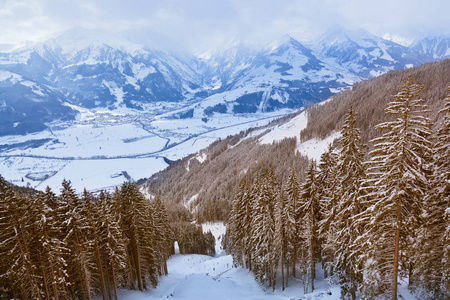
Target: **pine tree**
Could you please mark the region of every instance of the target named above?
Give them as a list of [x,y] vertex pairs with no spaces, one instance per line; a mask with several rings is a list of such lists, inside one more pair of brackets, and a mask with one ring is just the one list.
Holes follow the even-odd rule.
[[305,281],[310,288],[311,291],[314,291],[315,269],[316,264],[319,260],[318,257],[320,256],[319,251],[320,248],[318,234],[319,210],[319,204],[318,191],[316,179],[316,165],[314,161],[311,161],[307,171],[305,181],[302,186],[302,191],[300,197],[301,206],[299,206],[300,214],[306,221],[304,234],[306,246],[308,267],[307,272],[309,280]]
[[[296,266],[298,254],[300,251],[300,246],[301,242],[300,238],[301,228],[301,220],[299,212],[300,200],[300,196],[301,192],[299,183],[294,170],[292,170],[285,187],[285,194],[284,192],[286,203],[285,208],[286,222],[286,226],[285,230],[287,237],[288,242],[287,245],[286,259],[287,261],[286,263],[290,262],[292,270],[292,274],[295,279],[296,275]],[[287,269],[287,277],[289,277],[289,266]]]
[[426,166],[427,157],[430,157],[431,144],[429,140],[431,124],[429,119],[424,116],[428,111],[422,100],[417,98],[423,87],[414,83],[411,77],[408,77],[401,91],[394,96],[395,100],[389,103],[385,111],[389,115],[394,116],[396,120],[377,125],[376,128],[384,132],[382,136],[373,140],[374,147],[370,154],[371,158],[368,164],[367,178],[364,182],[361,189],[364,194],[361,198],[369,208],[363,213],[358,216],[358,221],[361,226],[366,225],[363,235],[355,241],[355,249],[359,249],[363,254],[361,262],[365,261],[367,276],[365,280],[367,294],[397,299],[397,282],[400,270],[405,270],[410,267],[402,264],[411,254],[409,250],[410,242],[414,238],[419,222],[421,210],[423,206],[422,200],[427,191],[428,185]]
[[135,289],[137,283],[137,288],[142,292],[146,287],[147,279],[155,286],[157,282],[158,271],[157,260],[153,244],[155,239],[154,227],[153,211],[148,200],[146,200],[135,185],[131,183],[124,183],[119,190],[115,193],[116,211],[120,216],[120,226],[124,236],[129,278],[129,284],[131,289]]
[[31,243],[36,257],[36,261],[35,265],[40,269],[43,287],[47,298],[57,299],[65,297],[65,288],[68,283],[65,273],[67,268],[67,264],[64,257],[68,250],[61,238],[62,224],[58,222],[56,210],[57,206],[57,202],[55,194],[47,187],[46,192],[33,196],[28,196],[32,203],[33,210],[32,215],[33,219],[32,226],[33,237]]
[[173,243],[172,233],[170,229],[168,216],[164,205],[160,197],[156,197],[154,204],[155,219],[156,247],[159,258],[159,268],[160,266],[159,275],[168,275],[167,260],[171,254],[171,250]]
[[276,269],[278,265],[274,242],[275,230],[275,225],[274,208],[277,194],[273,171],[271,170],[259,176],[256,186],[256,197],[254,198],[253,209],[252,236],[252,242],[255,249],[252,255],[253,260],[252,267],[255,275],[259,281],[264,284],[267,280],[269,284],[274,290],[276,279]]
[[[450,226],[450,221],[449,216],[445,213],[450,214],[450,150],[450,92],[445,101],[445,106],[440,112],[444,116],[437,133],[433,156],[433,177],[430,191],[426,197],[425,209],[421,218],[425,220],[424,225],[421,229],[416,249],[418,254],[416,256],[417,266],[415,274],[418,286],[422,286],[428,293],[429,299],[450,299],[450,238],[449,234]],[[424,298],[428,295],[421,295]]]
[[351,297],[352,300],[356,299],[356,293],[362,279],[362,275],[358,271],[356,260],[356,255],[351,251],[351,247],[355,238],[361,234],[360,229],[354,219],[362,210],[358,197],[361,179],[365,176],[364,164],[364,156],[359,129],[355,127],[356,121],[356,113],[353,107],[351,107],[345,118],[342,130],[342,136],[339,141],[341,145],[341,149],[339,154],[337,168],[337,186],[335,192],[339,198],[339,202],[336,215],[331,225],[335,234],[333,243],[335,251],[334,268],[338,276],[341,286],[342,298]]
[[16,195],[13,190],[5,180],[0,175],[0,254],[1,258],[0,263],[0,281],[5,288],[1,291],[3,298],[41,299],[42,294],[38,284],[32,260],[29,242],[31,239],[30,228],[31,224],[30,205],[29,201],[24,197],[20,195]]
[[78,297],[86,299],[91,299],[92,294],[91,283],[91,278],[92,258],[89,249],[89,242],[86,237],[90,229],[86,214],[86,211],[83,204],[80,200],[75,191],[71,186],[70,182],[64,179],[62,185],[60,199],[61,207],[59,221],[63,223],[64,242],[69,250],[67,254],[66,261],[68,266],[69,286],[73,298]]
[[275,212],[275,235],[276,239],[275,241],[276,247],[276,251],[280,259],[281,272],[282,282],[282,289],[284,292],[285,286],[285,274],[284,269],[285,265],[289,266],[287,257],[289,245],[289,241],[288,236],[286,229],[287,229],[288,218],[286,206],[288,205],[287,200],[284,193],[280,193],[276,199]]
[[105,276],[106,286],[109,299],[113,299],[117,300],[117,288],[124,284],[123,273],[126,273],[127,262],[125,246],[125,241],[120,226],[120,215],[116,214],[114,210],[114,206],[111,198],[109,194],[101,190],[98,200],[99,202],[99,208],[101,217],[101,221],[99,229],[99,242],[104,266],[106,271]]
[[333,274],[333,262],[336,251],[335,234],[336,236],[335,227],[331,224],[334,224],[338,208],[339,197],[337,193],[337,158],[338,154],[333,146],[331,144],[328,150],[321,155],[321,159],[319,165],[319,171],[317,172],[318,192],[320,207],[321,220],[319,221],[318,228],[321,244],[322,262],[325,277],[332,276]]

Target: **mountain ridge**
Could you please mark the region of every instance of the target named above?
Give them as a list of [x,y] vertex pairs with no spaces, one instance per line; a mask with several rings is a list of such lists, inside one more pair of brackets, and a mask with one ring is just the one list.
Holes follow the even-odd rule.
[[[114,34],[91,29],[75,28],[43,43],[6,52],[0,53],[0,116],[3,120],[0,126],[0,135],[17,134],[38,131],[46,128],[46,123],[57,120],[71,120],[79,113],[68,106],[75,105],[90,109],[100,108],[112,111],[121,108],[131,111],[143,111],[156,103],[165,102],[194,103],[185,110],[184,116],[202,115],[206,118],[219,114],[230,113],[234,114],[273,111],[282,108],[299,108],[324,100],[362,80],[377,76],[391,70],[405,68],[450,56],[448,38],[425,38],[408,48],[363,31],[349,31],[339,27],[314,43],[303,43],[289,35],[265,47],[253,48],[237,42],[232,43],[227,49],[220,49],[203,58],[196,57],[169,39],[150,31],[128,32]],[[33,114],[35,110],[40,111],[40,117]]]

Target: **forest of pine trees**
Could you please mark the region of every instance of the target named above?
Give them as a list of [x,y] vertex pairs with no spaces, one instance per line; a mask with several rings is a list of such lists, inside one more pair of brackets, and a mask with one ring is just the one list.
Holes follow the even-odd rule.
[[390,121],[375,126],[381,134],[367,146],[362,143],[360,131],[356,126],[357,115],[352,106],[347,113],[342,128],[342,137],[323,154],[319,163],[311,161],[301,184],[293,170],[286,182],[278,183],[273,179],[273,171],[262,171],[251,183],[244,179],[233,201],[226,238],[226,249],[233,257],[234,263],[251,270],[258,281],[275,289],[276,279],[281,278],[281,288],[288,286],[290,277],[299,278],[303,283],[305,292],[314,291],[315,269],[321,265],[327,278],[340,284],[342,299],[355,299],[359,297],[370,299],[398,299],[398,278],[409,279],[409,287],[422,299],[450,299],[450,87],[444,108],[438,113],[443,114],[442,122],[434,125],[428,117],[430,110],[419,97],[424,87],[414,83],[412,78],[408,77],[401,90],[387,106],[384,112],[392,117]]
[[157,285],[159,276],[168,274],[167,260],[174,252],[174,240],[182,238],[173,233],[180,230],[184,233],[183,240],[179,245],[201,243],[198,247],[189,249],[190,253],[214,254],[215,239],[210,232],[203,235],[200,227],[186,222],[190,227],[171,221],[160,198],[150,201],[143,196],[135,184],[125,183],[112,194],[102,191],[96,197],[85,190],[80,197],[67,180],[63,181],[60,195],[56,195],[49,187],[45,192],[23,194],[14,190],[0,175],[0,299],[92,299],[100,296],[104,299],[118,299],[117,289],[122,288],[142,291]]

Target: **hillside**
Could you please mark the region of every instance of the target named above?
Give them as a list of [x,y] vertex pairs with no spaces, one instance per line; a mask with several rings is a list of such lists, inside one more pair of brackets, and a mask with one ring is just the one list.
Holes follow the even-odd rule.
[[208,220],[225,219],[232,200],[241,179],[246,178],[252,181],[260,169],[274,168],[278,183],[285,182],[290,170],[294,168],[301,181],[308,162],[306,155],[317,160],[326,149],[326,145],[339,135],[344,115],[352,104],[358,114],[357,124],[361,129],[363,140],[366,142],[377,134],[373,126],[387,119],[384,112],[386,105],[398,91],[407,76],[413,75],[417,83],[426,86],[422,96],[432,108],[432,117],[436,120],[442,117],[436,113],[442,106],[450,80],[450,60],[432,63],[401,71],[393,71],[379,77],[356,84],[352,89],[335,96],[329,101],[312,107],[307,110],[307,125],[296,121],[303,113],[290,116],[271,123],[267,127],[248,131],[216,142],[209,147],[195,154],[178,161],[162,171],[149,178],[142,186],[151,194],[160,194],[167,202],[180,203],[191,209],[201,221]]
[[308,123],[306,128],[300,134],[301,140],[304,141],[314,138],[322,139],[328,136],[334,131],[338,131],[344,119],[344,116],[352,104],[358,114],[357,125],[361,130],[363,140],[366,142],[375,137],[378,133],[374,128],[375,125],[387,120],[384,110],[387,104],[398,91],[407,77],[411,75],[417,83],[422,85],[426,88],[421,94],[421,98],[426,100],[431,109],[431,116],[434,121],[441,117],[436,114],[443,106],[448,87],[450,83],[450,58],[442,61],[433,63],[428,63],[414,68],[397,71],[392,71],[376,78],[355,84],[351,89],[332,97],[333,101],[329,101],[325,104],[311,107],[308,111]]

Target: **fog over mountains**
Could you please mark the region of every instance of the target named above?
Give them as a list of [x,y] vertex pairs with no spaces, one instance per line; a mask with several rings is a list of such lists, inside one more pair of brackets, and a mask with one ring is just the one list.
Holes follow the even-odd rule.
[[338,27],[313,42],[305,43],[287,35],[264,47],[253,47],[237,42],[198,57],[183,49],[168,38],[145,30],[113,34],[102,31],[75,28],[53,39],[35,45],[0,53],[0,135],[21,134],[43,130],[48,122],[75,119],[79,108],[141,111],[160,103],[182,103],[184,108],[176,113],[176,117],[188,118],[194,115],[208,117],[218,113],[243,114],[276,110],[282,108],[300,108],[325,99],[359,81],[377,76],[391,70],[407,68],[427,62],[450,57],[450,37],[432,36],[416,41],[409,48],[361,30],[352,32]]

